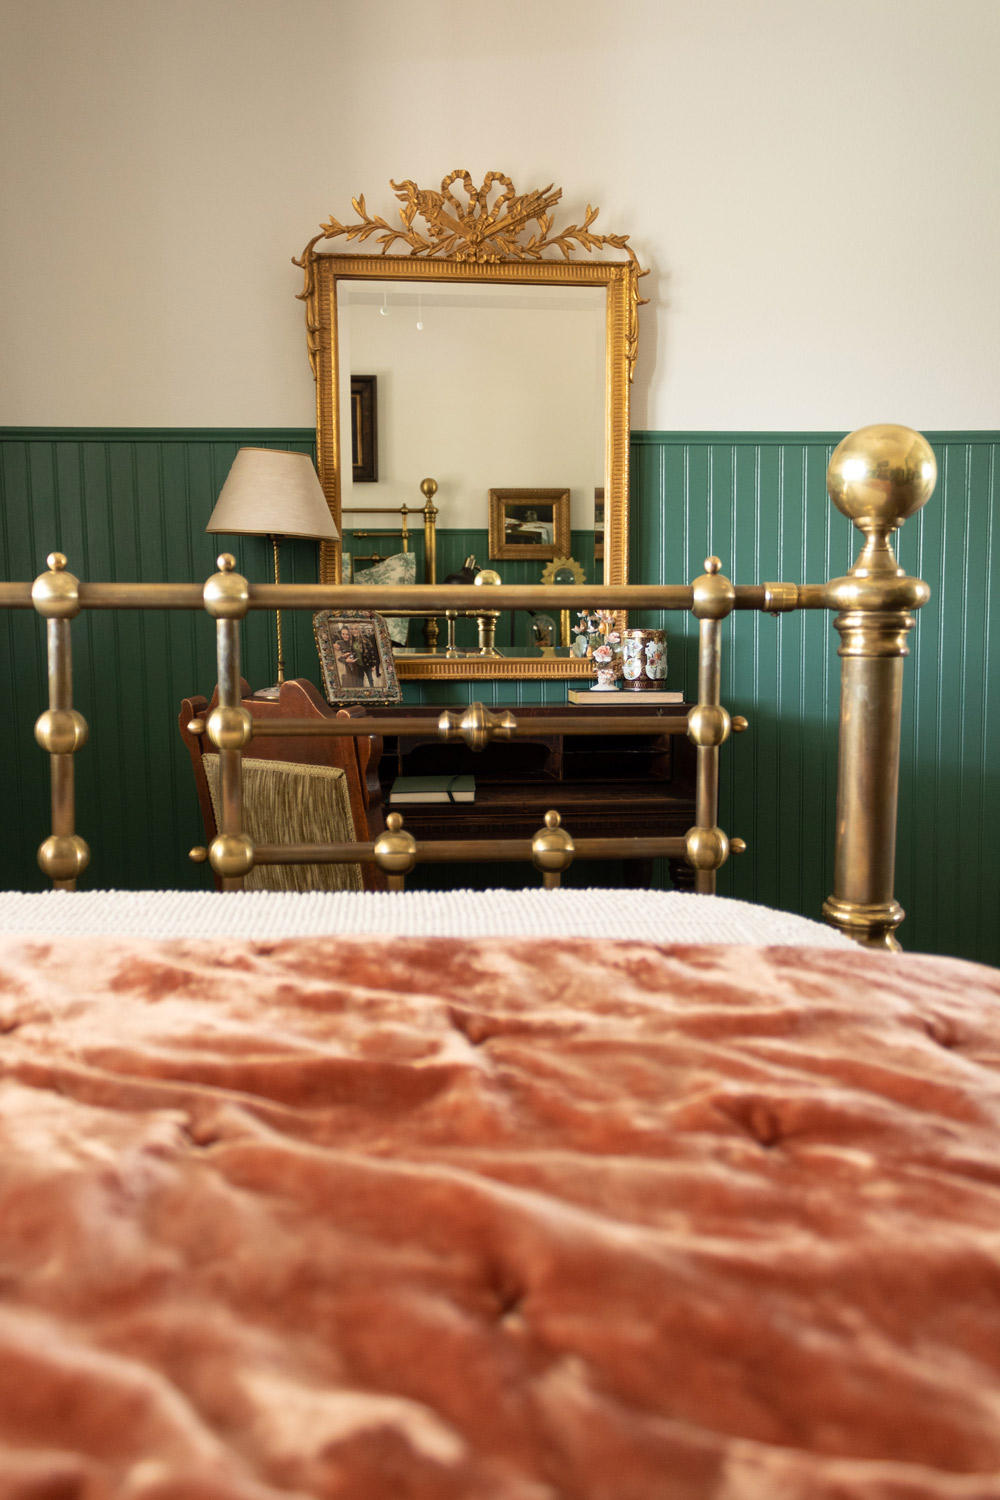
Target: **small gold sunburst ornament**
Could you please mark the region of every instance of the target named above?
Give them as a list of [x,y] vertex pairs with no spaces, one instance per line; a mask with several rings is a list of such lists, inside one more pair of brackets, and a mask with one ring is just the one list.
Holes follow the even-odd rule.
[[580,563],[571,557],[557,557],[547,564],[541,575],[540,582],[547,585],[560,584],[574,584],[581,585],[586,581],[584,569]]

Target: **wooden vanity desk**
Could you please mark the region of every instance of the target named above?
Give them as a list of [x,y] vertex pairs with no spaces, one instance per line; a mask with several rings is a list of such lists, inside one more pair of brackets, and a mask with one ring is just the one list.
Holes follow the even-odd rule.
[[[492,838],[530,838],[542,825],[546,810],[556,808],[569,832],[578,837],[683,836],[695,821],[694,783],[695,749],[684,735],[600,735],[547,734],[492,744],[476,753],[460,743],[441,743],[435,728],[443,706],[428,705],[369,707],[370,714],[412,717],[413,732],[385,738],[380,767],[384,811],[397,810],[403,815],[405,827],[419,839]],[[395,777],[472,774],[477,788],[474,802],[390,804],[389,797]],[[555,714],[565,718],[592,719],[597,710],[577,705],[500,705],[494,711],[510,709],[521,722]],[[674,717],[688,713],[689,704],[645,707],[639,694],[633,703],[615,705],[615,717],[643,716]],[[623,861],[629,885],[648,886],[652,875],[651,860]],[[676,889],[692,889],[694,871],[682,860],[670,860],[670,876]]]

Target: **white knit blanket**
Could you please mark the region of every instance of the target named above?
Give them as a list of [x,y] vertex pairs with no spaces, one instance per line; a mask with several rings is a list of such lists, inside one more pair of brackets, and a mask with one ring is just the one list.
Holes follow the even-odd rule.
[[21,893],[0,891],[0,932],[48,937],[94,935],[169,938],[215,937],[272,938],[356,933],[407,936],[490,937],[584,937],[696,944],[713,943],[855,948],[849,940],[821,922],[730,898],[672,892],[604,889],[366,893],[366,892],[218,892],[122,891]]

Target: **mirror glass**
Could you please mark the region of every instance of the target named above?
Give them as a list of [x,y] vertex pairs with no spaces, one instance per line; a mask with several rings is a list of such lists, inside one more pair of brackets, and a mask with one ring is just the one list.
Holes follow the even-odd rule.
[[[351,418],[343,403],[351,394],[343,372],[376,377],[378,481],[354,484],[346,465],[341,488],[342,511],[357,505],[395,507],[422,503],[418,484],[427,475],[437,480],[438,530],[487,530],[490,488],[569,489],[571,530],[594,532],[595,491],[604,488],[605,294],[603,287],[391,283],[360,280],[343,286],[338,301],[338,358],[342,428]],[[481,567],[489,562],[483,543],[477,558]],[[506,580],[508,571],[499,560],[490,561]],[[344,514],[344,530],[351,530],[352,515]],[[360,524],[378,528],[377,517]]]

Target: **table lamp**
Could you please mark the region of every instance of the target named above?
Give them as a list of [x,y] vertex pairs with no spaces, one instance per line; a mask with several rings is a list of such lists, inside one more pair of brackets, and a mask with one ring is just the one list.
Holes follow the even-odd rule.
[[[301,452],[245,447],[238,450],[206,529],[209,533],[268,536],[272,541],[275,583],[280,583],[279,550],[281,538],[340,539],[310,455]],[[278,678],[276,686],[256,692],[255,697],[277,698],[285,679],[280,608],[276,613]]]

